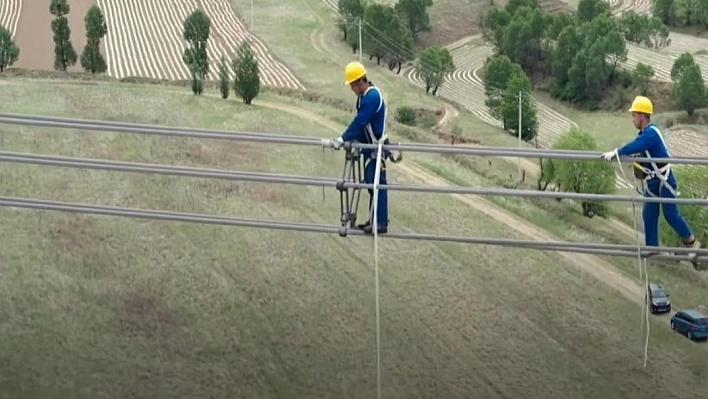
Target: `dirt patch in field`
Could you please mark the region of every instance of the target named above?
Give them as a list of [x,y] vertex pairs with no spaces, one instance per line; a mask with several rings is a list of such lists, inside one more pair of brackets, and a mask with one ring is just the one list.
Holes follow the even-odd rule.
[[[431,31],[419,33],[418,48],[422,49],[432,45],[447,45],[463,38],[482,33],[482,19],[487,10],[496,7],[500,8],[506,6],[507,0],[476,0],[463,2],[456,0],[435,0],[429,11]],[[540,7],[547,12],[564,12],[575,11],[568,4],[560,0],[541,0]]]
[[481,33],[481,25],[482,17],[488,8],[505,4],[507,0],[480,0],[461,2],[454,0],[435,0],[429,11],[431,30],[428,32],[423,32],[419,33],[418,48],[422,49],[432,45],[445,45],[465,37]]
[[[53,34],[51,28],[51,22],[54,17],[49,11],[50,1],[31,0],[23,2],[22,10],[16,31],[16,42],[21,50],[19,60],[12,66],[18,68],[48,70],[54,70],[54,49]],[[79,58],[86,43],[85,34],[84,18],[88,9],[94,4],[95,0],[70,0],[71,10],[67,17],[71,31],[71,41]],[[71,71],[82,71],[78,58],[77,63],[67,70]]]
[[146,289],[139,289],[134,292],[128,293],[117,300],[112,307],[118,322],[122,331],[129,336],[134,336],[157,337],[167,334],[183,322],[176,312],[170,309],[153,293]]
[[110,230],[103,229],[97,226],[97,219],[91,215],[75,214],[46,214],[42,224],[43,235],[54,245],[58,253],[62,256],[78,256],[81,260],[80,265],[88,278],[100,278],[106,276],[113,267],[113,258],[98,248],[105,248],[105,244],[111,237]]

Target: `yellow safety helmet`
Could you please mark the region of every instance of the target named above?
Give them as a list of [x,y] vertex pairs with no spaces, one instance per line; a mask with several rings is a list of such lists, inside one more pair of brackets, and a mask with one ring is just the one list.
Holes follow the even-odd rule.
[[361,63],[357,62],[352,62],[347,64],[345,68],[345,85],[348,85],[366,75],[366,71],[364,67]]
[[634,100],[628,112],[635,112],[647,114],[652,114],[653,110],[653,106],[651,101],[647,97],[641,96],[637,96]]

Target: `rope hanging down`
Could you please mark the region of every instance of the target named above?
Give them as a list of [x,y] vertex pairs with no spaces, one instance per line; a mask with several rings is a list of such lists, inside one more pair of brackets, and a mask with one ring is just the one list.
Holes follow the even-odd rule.
[[384,140],[380,140],[378,146],[375,170],[373,194],[372,219],[373,234],[374,254],[375,284],[376,310],[376,341],[377,363],[377,399],[381,399],[381,359],[380,336],[380,306],[379,283],[379,264],[378,241],[378,197],[382,158]]
[[[631,200],[633,219],[633,226],[635,233],[637,263],[639,274],[639,280],[642,281],[642,276],[644,276],[644,288],[648,287],[648,273],[647,269],[646,258],[642,258],[641,253],[642,242],[637,223],[637,208],[635,199],[638,194],[642,195],[637,188],[632,194],[632,202]],[[643,365],[646,369],[648,358],[648,349],[650,336],[649,303],[648,297],[645,294],[645,299],[640,318],[640,334],[646,324],[646,332],[644,346],[643,361]],[[617,158],[617,163],[625,181],[629,181],[618,157]]]

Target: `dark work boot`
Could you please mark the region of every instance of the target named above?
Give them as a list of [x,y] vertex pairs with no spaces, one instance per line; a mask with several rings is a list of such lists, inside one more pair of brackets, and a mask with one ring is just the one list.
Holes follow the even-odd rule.
[[370,226],[370,221],[367,221],[367,222],[363,224],[359,224],[355,227],[358,227],[356,228],[362,230],[367,227]]
[[[366,234],[373,234],[373,228],[371,224],[369,224],[362,228],[362,231]],[[376,226],[378,227],[377,232],[377,234],[383,234],[387,233],[387,226]]]

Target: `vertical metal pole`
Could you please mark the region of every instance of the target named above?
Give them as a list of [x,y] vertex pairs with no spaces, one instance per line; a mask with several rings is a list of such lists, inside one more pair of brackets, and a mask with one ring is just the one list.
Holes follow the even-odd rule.
[[361,64],[362,60],[362,55],[363,51],[362,42],[362,18],[358,16],[358,41],[359,61]]
[[[518,96],[518,147],[521,151],[522,143],[522,92],[520,89]],[[522,178],[521,163],[521,157],[518,157],[517,160],[518,174],[518,178],[520,182]]]

